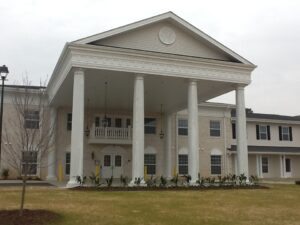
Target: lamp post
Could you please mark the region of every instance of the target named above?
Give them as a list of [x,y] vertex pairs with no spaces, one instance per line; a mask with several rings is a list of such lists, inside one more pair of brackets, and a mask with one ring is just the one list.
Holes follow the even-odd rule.
[[2,125],[3,111],[3,107],[4,91],[4,82],[9,72],[8,68],[4,65],[2,66],[0,66],[0,72],[2,83],[2,88],[1,99],[1,103],[0,120],[0,170],[1,168],[1,158],[2,142]]

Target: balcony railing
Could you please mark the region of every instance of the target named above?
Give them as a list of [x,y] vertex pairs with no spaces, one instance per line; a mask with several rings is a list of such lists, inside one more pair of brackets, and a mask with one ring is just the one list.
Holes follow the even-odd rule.
[[131,140],[132,136],[132,131],[131,127],[126,128],[110,127],[95,127],[94,130],[94,138],[97,139],[110,139],[127,140]]

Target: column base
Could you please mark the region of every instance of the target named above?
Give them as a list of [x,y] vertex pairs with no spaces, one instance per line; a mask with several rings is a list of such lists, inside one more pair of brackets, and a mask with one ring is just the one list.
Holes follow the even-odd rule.
[[197,180],[191,180],[189,184],[189,186],[199,186],[199,183],[198,185]]
[[138,186],[142,187],[146,187],[147,185],[144,179],[141,180],[140,184],[136,184],[135,181],[135,179],[133,179],[129,182],[128,187],[138,187]]
[[78,187],[81,185],[74,179],[70,179],[67,184],[66,187],[67,188],[73,188]]

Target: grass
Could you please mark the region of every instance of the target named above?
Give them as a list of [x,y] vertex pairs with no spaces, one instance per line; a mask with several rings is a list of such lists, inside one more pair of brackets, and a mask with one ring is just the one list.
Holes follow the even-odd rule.
[[[283,225],[287,224],[292,225],[300,224],[300,185],[274,185],[269,189],[237,190],[181,191],[145,192],[141,191],[133,192],[119,192],[75,191],[50,188],[45,188],[29,187],[27,193],[25,207],[29,209],[39,209],[50,210],[61,215],[60,220],[50,224],[69,225],[79,225],[83,224],[96,225],[113,225],[118,224],[127,225],[182,225],[186,224],[193,225],[230,225],[234,224],[241,225]],[[20,189],[14,188],[0,188],[0,209],[14,209],[18,207],[20,194]]]

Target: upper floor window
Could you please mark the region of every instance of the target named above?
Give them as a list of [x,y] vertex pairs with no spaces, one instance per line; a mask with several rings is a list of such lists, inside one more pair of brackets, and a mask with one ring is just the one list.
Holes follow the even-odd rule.
[[115,121],[115,127],[121,128],[122,126],[122,119],[120,118],[116,118]]
[[145,118],[144,121],[144,128],[145,134],[156,134],[156,119],[154,118]]
[[131,120],[132,119],[128,118],[126,120],[126,126],[127,128],[131,126]]
[[24,117],[25,121],[24,125],[26,129],[39,129],[39,111],[26,111]]
[[256,125],[256,136],[257,140],[268,140],[272,139],[270,137],[270,126],[268,125]]
[[70,130],[68,131],[72,130],[72,113],[68,113],[67,116],[67,130]]
[[220,137],[221,136],[221,132],[220,121],[210,121],[210,136],[216,137]]
[[184,136],[188,135],[188,120],[186,119],[179,119],[178,122],[178,135],[186,135]]
[[232,138],[235,139],[236,139],[236,124],[234,123],[232,123]]
[[282,141],[282,140],[285,141],[291,141],[293,140],[292,135],[292,127],[283,126],[279,126],[279,140]]

